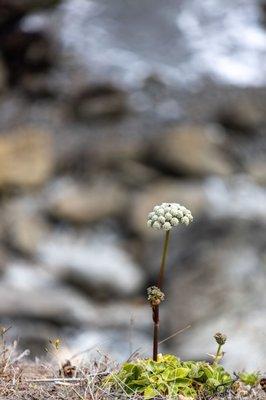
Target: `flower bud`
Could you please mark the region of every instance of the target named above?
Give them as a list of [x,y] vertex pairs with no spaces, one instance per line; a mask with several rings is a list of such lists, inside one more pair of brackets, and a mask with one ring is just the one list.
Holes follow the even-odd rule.
[[151,306],[154,307],[159,305],[164,299],[164,294],[159,288],[155,286],[152,286],[147,289],[148,298],[148,302],[149,300]]
[[219,332],[214,335],[214,339],[216,340],[217,344],[222,345],[224,345],[226,343],[227,337],[226,335]]

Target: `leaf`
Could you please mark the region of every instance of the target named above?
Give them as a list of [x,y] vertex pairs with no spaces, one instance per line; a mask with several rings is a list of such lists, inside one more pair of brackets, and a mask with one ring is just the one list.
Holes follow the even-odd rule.
[[168,381],[167,382],[182,378],[184,378],[189,374],[189,370],[188,368],[184,368],[180,367],[175,369],[170,369],[170,368],[163,372],[162,376],[164,380]]
[[149,386],[145,388],[144,393],[144,398],[145,400],[152,399],[158,395],[158,393],[153,387]]
[[187,397],[191,397],[193,398],[197,396],[197,392],[192,388],[188,387],[181,390],[183,391],[179,392],[182,393],[183,396]]
[[207,383],[207,384],[210,388],[215,389],[220,385],[220,382],[217,380],[213,378],[209,378],[206,383]]
[[168,354],[166,355],[165,355],[160,358],[160,362],[164,362],[168,364],[168,365],[171,364],[176,365],[176,366],[180,365],[180,360],[176,357],[172,355]]
[[214,373],[214,371],[210,365],[206,364],[204,364],[203,369],[204,372],[209,379],[213,377]]
[[259,382],[260,378],[260,374],[258,373],[251,373],[241,372],[243,373],[239,373],[239,377],[242,382],[247,385],[254,386]]
[[143,377],[143,378],[132,380],[131,383],[132,384],[139,386],[145,386],[149,384],[150,383],[148,378]]

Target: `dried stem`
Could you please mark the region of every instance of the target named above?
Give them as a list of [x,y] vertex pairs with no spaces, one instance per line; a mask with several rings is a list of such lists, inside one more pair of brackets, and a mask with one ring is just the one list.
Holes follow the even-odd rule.
[[[152,308],[153,310],[153,320],[154,324],[153,339],[153,361],[157,361],[158,352],[159,338],[159,305],[157,305]],[[166,231],[161,262],[159,275],[158,282],[158,288],[161,289],[163,284],[165,270],[166,260],[168,249],[169,244],[170,230]]]

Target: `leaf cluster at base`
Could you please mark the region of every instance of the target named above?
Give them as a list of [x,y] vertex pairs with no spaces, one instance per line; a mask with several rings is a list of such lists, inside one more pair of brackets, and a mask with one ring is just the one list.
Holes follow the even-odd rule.
[[259,382],[261,377],[260,373],[256,372],[250,373],[244,372],[242,372],[238,374],[238,376],[241,382],[242,382],[246,385],[252,386],[256,386]]
[[112,387],[117,391],[122,390],[128,395],[137,394],[143,395],[144,399],[152,399],[157,396],[169,396],[174,399],[181,395],[194,398],[200,394],[207,394],[222,393],[232,384],[233,380],[230,374],[225,371],[223,367],[217,364],[210,364],[206,362],[186,361],[182,361],[178,358],[172,355],[160,355],[156,362],[151,359],[140,359],[133,362],[123,364],[121,368],[118,372],[110,374],[105,380],[105,384]]

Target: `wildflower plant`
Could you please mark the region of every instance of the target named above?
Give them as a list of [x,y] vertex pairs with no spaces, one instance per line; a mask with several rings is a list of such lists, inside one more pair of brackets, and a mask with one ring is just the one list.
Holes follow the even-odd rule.
[[222,358],[224,354],[223,350],[222,352],[222,347],[226,342],[227,338],[226,335],[219,332],[217,332],[214,336],[214,338],[216,342],[218,345],[217,351],[215,356],[214,357],[214,364],[219,362]]
[[118,373],[110,375],[107,379],[107,383],[112,384],[117,390],[121,389],[128,395],[133,395],[138,394],[143,396],[145,400],[156,398],[159,396],[168,396],[172,399],[177,399],[181,395],[194,398],[198,395],[211,395],[218,392],[222,393],[232,382],[232,378],[229,373],[225,371],[223,367],[217,364],[212,365],[206,362],[192,361],[182,361],[174,355],[158,355],[157,361],[150,359],[139,359],[134,362],[124,364]]
[[246,372],[240,372],[238,375],[239,378],[241,382],[252,387],[252,386],[256,386],[260,381],[261,379],[261,374],[258,372],[254,372],[250,373]]
[[157,286],[153,286],[147,290],[148,294],[148,300],[151,306],[154,325],[153,336],[153,360],[157,362],[158,353],[159,331],[159,305],[164,299],[164,294],[161,290],[163,285],[169,243],[170,231],[174,228],[181,224],[188,226],[193,220],[193,217],[190,210],[183,206],[177,203],[162,203],[161,205],[157,205],[152,209],[154,210],[148,214],[147,226],[157,230],[165,230],[165,235],[163,249],[160,268]]
[[182,361],[178,357],[169,354],[163,355],[158,353],[159,327],[159,307],[165,296],[162,291],[171,229],[181,224],[188,225],[193,221],[192,213],[183,206],[176,203],[164,203],[155,207],[148,217],[148,226],[154,229],[165,231],[163,248],[157,286],[152,286],[147,289],[148,300],[151,306],[154,325],[153,350],[153,358],[140,358],[124,363],[119,370],[111,373],[103,380],[104,386],[117,398],[141,398],[145,400],[161,398],[178,399],[182,396],[193,399],[200,398],[208,398],[218,395],[230,394],[232,398],[236,394],[241,393],[249,387],[254,387],[260,383],[261,387],[264,381],[259,374],[254,373],[250,374],[242,373],[234,377],[221,366],[220,362],[224,354],[223,348],[228,338],[222,333],[218,332],[213,336],[217,344],[217,349],[214,355],[209,354],[212,358],[212,362],[200,361]]
[[199,361],[183,361],[174,355],[166,354],[158,354],[157,362],[150,358],[144,359],[137,359],[133,361],[124,363],[118,372],[111,373],[104,381],[105,385],[110,387],[116,394],[116,396],[123,393],[132,398],[136,395],[145,400],[159,398],[180,399],[180,395],[194,399],[197,398],[212,398],[218,395],[224,396],[227,392],[233,398],[244,393],[249,393],[250,389],[255,387],[262,386],[262,377],[260,373],[250,373],[242,372],[233,376],[219,364],[223,354],[221,350],[222,346],[226,343],[226,335],[217,332],[213,337],[218,345],[217,353],[213,357],[213,362]]

